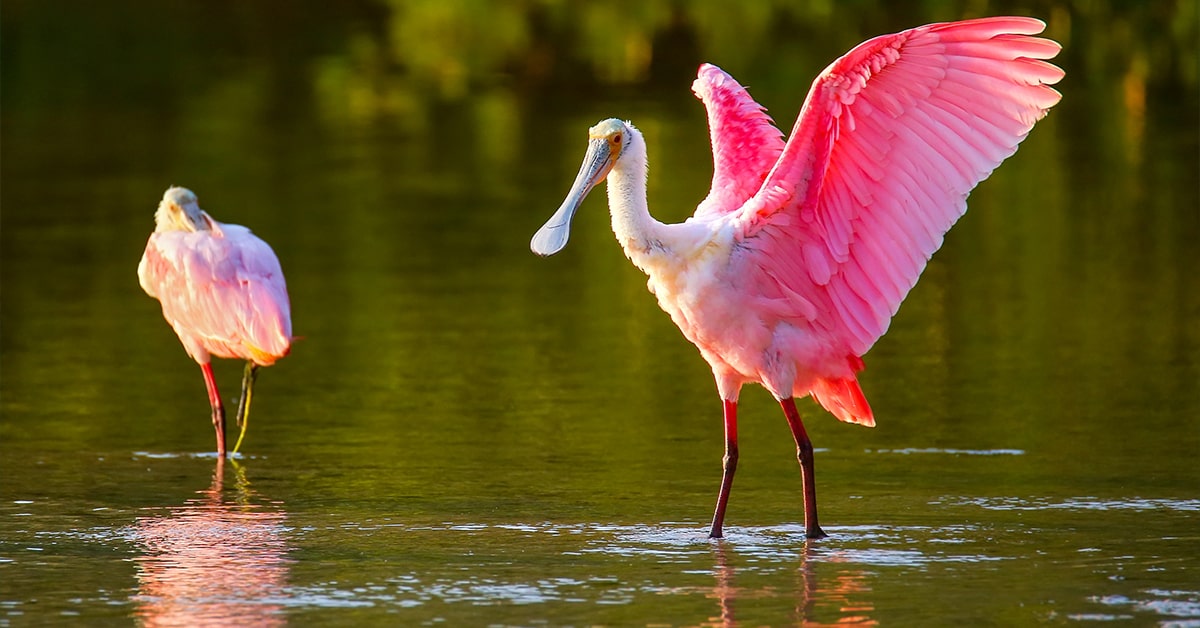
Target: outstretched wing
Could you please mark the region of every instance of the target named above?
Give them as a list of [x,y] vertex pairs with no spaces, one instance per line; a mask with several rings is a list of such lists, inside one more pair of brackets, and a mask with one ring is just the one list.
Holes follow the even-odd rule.
[[217,233],[172,231],[152,233],[139,268],[139,279],[144,290],[161,302],[164,316],[175,329],[188,352],[196,359],[200,349],[222,357],[236,357],[268,365],[289,352],[291,339],[290,305],[283,274],[277,258],[268,245],[245,228],[237,225],[220,225]]
[[1007,157],[1061,95],[1051,88],[1065,73],[1043,59],[1053,58],[1061,48],[1055,41],[1029,36],[1042,32],[1045,23],[1031,18],[999,17],[929,25],[869,40],[833,63],[816,79],[780,159],[754,197],[732,218],[741,225],[742,245],[756,254],[761,270],[781,287],[810,301],[821,320],[812,322],[828,342],[834,341],[855,356],[862,356],[888,328],[891,318],[953,223],[966,211],[966,195]]
[[698,206],[694,216],[697,220],[706,220],[735,211],[756,193],[784,149],[783,136],[759,103],[753,100],[744,88],[727,73],[712,64],[702,64],[692,87],[693,91],[706,107],[713,153],[714,173],[710,193]]

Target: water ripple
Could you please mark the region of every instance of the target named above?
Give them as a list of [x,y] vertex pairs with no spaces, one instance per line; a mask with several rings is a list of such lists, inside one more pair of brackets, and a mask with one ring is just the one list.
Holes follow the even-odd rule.
[[1088,511],[1161,511],[1200,512],[1200,499],[1131,498],[1103,499],[1089,496],[1068,498],[1059,500],[1047,498],[992,497],[974,498],[954,498],[947,501],[950,505],[974,505],[988,510],[1009,511],[1073,510]]
[[1200,591],[1148,589],[1140,592],[1147,596],[1140,599],[1118,594],[1092,597],[1090,601],[1110,607],[1123,607],[1131,610],[1155,613],[1160,616],[1184,619],[1188,621],[1170,620],[1161,624],[1176,627],[1193,627],[1200,626]]
[[950,526],[941,528],[874,526],[826,526],[832,537],[814,546],[806,544],[805,528],[798,523],[773,526],[728,526],[725,540],[715,541],[707,538],[705,529],[694,524],[659,524],[649,526],[593,527],[588,544],[580,553],[632,557],[652,557],[661,562],[691,562],[697,557],[710,554],[714,545],[722,544],[757,562],[750,570],[767,571],[792,568],[798,559],[879,566],[923,566],[934,563],[979,563],[999,561],[1008,558],[969,551],[949,551],[951,547],[968,545],[979,538],[981,531],[973,526]]
[[[135,451],[131,453],[133,460],[170,460],[185,459],[208,460],[217,460],[219,457],[216,452],[159,452]],[[266,459],[266,456],[258,455],[250,455],[238,452],[231,452],[227,454],[228,458],[239,461]]]
[[1017,456],[1026,454],[1023,450],[1015,449],[992,449],[980,450],[945,448],[902,448],[900,449],[867,449],[865,453],[900,454],[904,455],[917,454],[936,454],[959,455],[985,456],[1008,455]]

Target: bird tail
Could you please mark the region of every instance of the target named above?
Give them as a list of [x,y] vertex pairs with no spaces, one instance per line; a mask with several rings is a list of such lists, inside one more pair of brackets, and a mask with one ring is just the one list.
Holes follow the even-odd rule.
[[873,414],[858,382],[852,374],[850,377],[819,379],[810,392],[817,402],[841,421],[871,427],[875,425]]

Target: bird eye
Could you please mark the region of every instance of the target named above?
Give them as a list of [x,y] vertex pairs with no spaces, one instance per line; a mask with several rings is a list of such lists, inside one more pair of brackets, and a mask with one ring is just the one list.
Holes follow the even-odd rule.
[[620,134],[616,134],[613,139],[614,143],[618,143],[617,144],[621,143],[622,139],[622,135]]

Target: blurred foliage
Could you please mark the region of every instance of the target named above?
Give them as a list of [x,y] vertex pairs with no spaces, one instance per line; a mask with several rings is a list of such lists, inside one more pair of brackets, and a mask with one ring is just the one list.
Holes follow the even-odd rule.
[[[686,86],[700,61],[715,62],[734,74],[802,86],[838,52],[870,36],[931,22],[1000,14],[1033,15],[1049,22],[1047,34],[1066,46],[1061,60],[1073,84],[1126,81],[1133,100],[1143,84],[1197,89],[1200,58],[1199,5],[1189,0],[1095,2],[1091,0],[933,0],[897,3],[884,0],[727,2],[720,0],[624,0],[592,3],[563,0],[359,0],[352,2],[154,2],[146,0],[111,3],[13,0],[3,5],[3,65],[6,82],[19,81],[22,91],[4,90],[4,104],[34,103],[84,94],[98,86],[134,98],[155,90],[191,91],[236,69],[230,59],[249,54],[270,61],[273,77],[298,90],[313,90],[332,115],[358,118],[397,113],[422,117],[429,106],[475,97],[479,92],[498,87],[532,96],[574,89],[592,92],[613,87]],[[49,74],[56,80],[33,81],[33,75]]]
[[686,87],[699,62],[713,61],[737,76],[765,79],[780,85],[805,85],[831,59],[830,50],[844,50],[867,37],[924,23],[998,14],[1023,14],[1041,17],[1049,23],[1047,35],[1062,42],[1067,48],[1061,60],[1073,82],[1096,83],[1114,79],[1125,81],[1134,95],[1147,84],[1197,88],[1200,16],[1195,2],[1166,0],[1154,2],[1095,2],[1088,0],[1025,2],[962,0],[897,3],[875,0],[794,3],[781,1],[733,3],[716,0],[659,0],[594,3],[536,0],[497,2],[454,0],[443,2],[392,0],[383,5],[386,27],[350,32],[346,53],[326,57],[315,75],[326,99],[345,105],[345,115],[360,116],[394,112],[413,114],[432,103],[457,100],[498,85],[533,93],[559,93],[565,88],[593,92],[615,86],[647,86],[657,84]]

